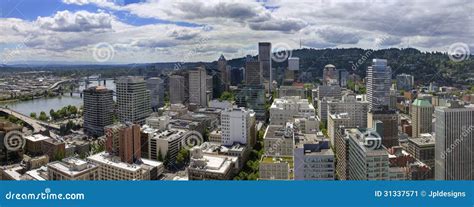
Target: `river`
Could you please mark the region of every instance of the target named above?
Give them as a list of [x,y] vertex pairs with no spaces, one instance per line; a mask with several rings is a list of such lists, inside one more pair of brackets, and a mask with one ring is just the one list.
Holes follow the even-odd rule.
[[[0,103],[0,106],[8,106],[8,108],[29,116],[33,111],[39,115],[41,111],[47,112],[48,116],[51,109],[57,110],[69,105],[73,105],[77,107],[83,106],[83,101],[79,94],[74,92],[72,96],[68,93],[61,96],[54,97],[48,98],[43,98],[25,101],[21,101],[6,103]],[[114,80],[106,80],[106,87],[112,90],[116,90]],[[98,81],[92,81],[89,85],[89,87],[98,85]],[[85,87],[85,83],[81,82],[79,89],[81,92]]]

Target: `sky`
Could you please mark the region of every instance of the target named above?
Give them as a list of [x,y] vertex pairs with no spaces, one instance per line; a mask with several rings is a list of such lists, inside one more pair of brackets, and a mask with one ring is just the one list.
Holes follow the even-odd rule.
[[423,51],[434,51],[449,52],[454,44],[474,52],[474,1],[470,0],[338,0],[194,0],[18,0],[0,0],[0,56],[3,64],[39,61],[107,64],[128,63],[214,61],[222,54],[228,59],[257,54],[257,42],[271,42],[275,51],[287,49],[312,48],[347,48],[356,47],[368,49],[399,48],[413,47]]

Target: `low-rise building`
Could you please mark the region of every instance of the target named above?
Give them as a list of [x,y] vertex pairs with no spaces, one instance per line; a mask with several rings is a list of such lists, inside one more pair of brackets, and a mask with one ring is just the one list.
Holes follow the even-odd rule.
[[190,164],[187,170],[188,172],[188,180],[228,180],[232,179],[239,169],[238,164],[238,159],[237,157],[221,155],[204,154],[202,149],[200,146],[196,146],[191,149],[191,153]]
[[259,171],[259,180],[294,180],[294,175],[293,171],[294,165],[293,157],[289,156],[263,156],[260,162]]
[[284,125],[269,125],[266,130],[264,136],[264,144],[265,154],[271,156],[293,156],[294,142],[295,138],[294,137],[294,128],[292,123],[286,123],[285,127]]
[[294,176],[295,180],[335,180],[335,156],[333,152],[330,147],[328,140],[322,140],[318,139],[316,134],[306,134],[297,136],[294,152]]
[[99,167],[95,164],[73,157],[69,157],[71,158],[66,158],[61,161],[52,162],[48,164],[48,176],[49,180],[99,180]]
[[293,122],[294,118],[303,117],[310,117],[315,115],[315,110],[312,104],[306,99],[302,99],[296,96],[291,97],[286,97],[275,99],[271,106],[269,110],[270,112],[270,124],[277,125],[283,125],[287,122]]

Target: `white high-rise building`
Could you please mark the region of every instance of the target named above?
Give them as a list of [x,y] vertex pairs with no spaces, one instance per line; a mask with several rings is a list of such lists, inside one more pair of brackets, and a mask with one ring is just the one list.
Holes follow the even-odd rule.
[[222,145],[229,146],[233,145],[235,143],[245,144],[252,143],[255,137],[252,127],[255,128],[255,112],[252,110],[248,110],[244,108],[229,108],[221,111],[221,124],[222,136],[221,141]]
[[204,67],[199,67],[189,71],[189,101],[190,103],[198,105],[202,107],[206,107],[208,102],[208,88],[207,84],[208,80],[208,76]]
[[299,69],[299,58],[297,57],[289,57],[288,60],[288,70],[293,71],[298,71]]
[[270,108],[270,124],[275,125],[285,125],[287,121],[293,122],[295,118],[303,117],[304,118],[308,118],[315,115],[315,110],[312,104],[306,99],[302,99],[297,96],[287,96],[279,99],[275,99]]
[[451,102],[450,106],[446,107],[435,107],[435,116],[436,120],[435,125],[435,132],[436,136],[435,141],[435,180],[474,180],[474,131],[474,105],[464,106],[456,102]]
[[379,107],[384,106],[389,106],[389,100],[391,84],[391,67],[387,65],[387,59],[373,59],[372,66],[369,66],[367,70],[367,99],[369,103],[369,110]]
[[150,93],[147,89],[145,80],[141,77],[136,77],[131,76],[127,77],[120,77],[116,82],[117,109],[118,111],[119,117],[122,122],[133,122],[143,124],[146,118],[150,115],[152,111],[150,97]]

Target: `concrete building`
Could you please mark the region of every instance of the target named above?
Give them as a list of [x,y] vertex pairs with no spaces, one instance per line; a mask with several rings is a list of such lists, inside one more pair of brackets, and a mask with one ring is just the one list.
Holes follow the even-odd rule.
[[263,156],[260,162],[259,171],[259,180],[294,180],[294,171],[293,173],[294,165],[293,156]]
[[311,117],[300,118],[296,118],[295,120],[295,124],[298,128],[301,133],[308,134],[316,134],[319,130],[319,120],[314,116],[309,116]]
[[337,130],[341,127],[355,127],[351,119],[348,114],[349,113],[337,113],[333,114],[330,114],[328,118],[327,131],[331,146],[335,146],[336,144],[336,139],[335,141]]
[[33,156],[37,156],[42,154],[43,153],[42,148],[42,141],[49,139],[50,139],[50,137],[42,135],[43,134],[33,134],[35,135],[25,136],[24,138],[26,142],[25,145],[25,150],[26,154]]
[[334,149],[336,153],[336,161],[337,159],[336,168],[336,173],[339,181],[340,180],[348,180],[349,178],[349,170],[348,166],[349,156],[349,140],[348,142],[349,137],[346,133],[345,129],[350,129],[342,126],[336,129],[335,138],[335,142]]
[[[189,71],[189,103],[198,105],[199,106],[203,107],[207,107],[207,102],[211,99],[210,96],[212,92],[212,91],[207,90],[209,89],[208,82],[208,76],[206,72],[206,69],[202,67],[198,67]],[[211,87],[212,89],[212,84]]]
[[367,126],[372,128],[375,127],[376,122],[378,121],[382,122],[383,126],[382,133],[380,134],[382,138],[382,143],[385,147],[389,148],[393,146],[397,146],[399,145],[398,136],[398,115],[395,110],[390,110],[386,108],[388,107],[384,107],[384,109],[376,111],[369,111],[368,115],[368,119]]
[[230,84],[229,77],[229,72],[231,71],[228,71],[227,62],[224,56],[222,55],[221,55],[218,60],[217,62],[219,73],[220,71],[220,76],[221,84],[225,87],[222,89],[226,90]]
[[170,103],[173,104],[181,104],[185,102],[185,95],[187,88],[185,84],[185,76],[173,75],[169,77],[169,93]]
[[387,65],[387,60],[383,59],[373,59],[372,66],[369,66],[367,70],[367,82],[366,86],[367,90],[367,99],[369,103],[369,109],[374,109],[379,107],[388,106],[389,104],[389,97],[391,85],[391,67]]
[[474,105],[465,106],[453,100],[448,107],[436,107],[435,112],[436,123],[435,124],[435,132],[436,136],[435,140],[435,180],[474,180],[474,152],[473,153],[474,145]]
[[164,93],[165,89],[164,86],[164,82],[161,78],[155,77],[146,80],[146,84],[147,88],[150,92],[151,106],[154,112],[159,110],[157,109],[163,106],[164,106]]
[[369,103],[366,101],[357,101],[356,96],[352,94],[349,94],[342,97],[342,100],[336,99],[330,99],[327,103],[327,108],[328,114],[347,113],[351,121],[351,123],[345,126],[349,127],[351,126],[364,128],[367,127],[367,119],[368,107]]
[[209,142],[217,143],[221,144],[222,142],[222,131],[219,129],[217,129],[209,133]]
[[245,84],[248,85],[259,85],[263,84],[262,74],[260,65],[261,65],[259,61],[249,61],[251,62],[246,62],[245,67]]
[[175,163],[177,155],[183,146],[183,139],[188,131],[182,129],[178,129],[156,130],[152,131],[152,133],[147,132],[148,129],[143,129],[143,131],[149,133],[148,138],[148,151],[149,159],[154,160],[160,161],[164,161],[164,158],[168,155],[169,161],[172,165]]
[[122,124],[110,125],[105,127],[106,141],[106,150],[109,154],[119,156],[122,162],[130,163],[134,163],[138,162],[141,158],[141,144],[140,125],[135,124],[126,123],[128,124]]
[[321,85],[315,90],[317,90],[316,92],[318,100],[322,100],[324,97],[328,97],[336,99],[341,99],[342,97],[342,90],[340,86],[336,85]]
[[401,74],[399,74],[396,76],[397,90],[406,90],[404,91],[412,90],[414,86],[414,76],[403,73]]
[[273,102],[269,110],[270,112],[270,124],[275,125],[284,125],[287,121],[293,122],[295,118],[301,117],[305,118],[306,117],[310,117],[315,115],[315,110],[312,104],[306,99],[300,99],[300,97],[295,96],[291,97],[287,97],[276,99]]
[[338,78],[339,86],[343,87],[347,87],[347,85],[349,77],[349,72],[347,70],[343,69],[337,69]]
[[331,64],[329,64],[325,66],[323,70],[323,85],[336,85],[338,80],[337,71],[335,66]]
[[266,130],[264,136],[264,144],[265,154],[269,156],[293,156],[294,145],[295,141],[295,131],[294,127],[292,123],[286,123],[286,125],[269,125]]
[[288,70],[293,71],[299,71],[299,63],[300,59],[297,57],[289,57],[288,60]]
[[99,167],[95,164],[73,157],[69,157],[71,158],[66,158],[61,161],[57,161],[47,164],[48,180],[99,180]]
[[381,145],[382,139],[375,130],[359,128],[357,129],[348,129],[344,132],[348,135],[349,152],[348,161],[349,180],[389,180],[389,155],[386,149]]
[[187,168],[189,180],[228,180],[232,179],[237,172],[239,168],[238,163],[238,158],[233,156],[218,155],[208,154],[204,154],[202,149],[200,146],[196,146],[191,149],[191,153],[190,164],[188,168]]
[[122,162],[120,158],[116,156],[110,154],[106,152],[102,152],[97,154],[89,156],[87,159],[88,161],[93,163],[99,167],[99,179],[102,180],[157,180],[159,176],[163,173],[164,168],[163,163],[145,159],[142,159],[140,163],[136,163],[130,164],[131,163]]
[[145,120],[152,112],[150,96],[150,91],[148,91],[146,87],[146,83],[143,78],[139,77],[134,77],[130,76],[128,77],[120,77],[116,82],[117,109],[119,117],[122,122],[132,122],[142,124],[144,124]]
[[[434,172],[435,170],[435,139],[433,135],[429,134],[420,134],[420,136],[416,138],[408,138],[408,144],[407,151],[417,159],[428,165]],[[433,177],[430,178],[433,179]]]
[[252,147],[255,142],[255,123],[256,125],[255,116],[255,112],[252,110],[247,110],[244,108],[229,108],[222,111],[221,114],[221,124],[222,136],[221,141],[222,145],[226,146],[230,146],[236,143],[245,144],[250,144]]
[[297,136],[296,141],[294,152],[294,180],[335,180],[335,156],[329,144],[328,140],[318,140],[316,134],[306,134]]
[[50,160],[53,161],[59,160],[60,159],[64,157],[66,153],[65,148],[66,145],[65,142],[58,140],[50,138],[41,141],[41,146],[42,154],[47,155],[48,155]]
[[412,137],[416,138],[420,136],[420,134],[425,133],[433,133],[432,124],[434,108],[430,103],[428,100],[422,99],[416,99],[411,105],[410,112],[412,123],[413,128],[412,129]]
[[301,99],[305,99],[307,98],[306,94],[306,90],[304,87],[300,86],[280,86],[278,89],[278,98],[281,98],[289,96],[297,96],[301,98]]
[[147,125],[153,128],[160,130],[164,130],[168,128],[168,124],[170,123],[171,119],[171,117],[167,115],[162,115],[164,116],[152,116],[147,118],[145,122],[146,124]]
[[84,121],[83,125],[85,133],[91,136],[99,137],[104,135],[104,127],[113,124],[114,106],[113,91],[106,88],[102,86],[95,86],[84,90],[83,93],[84,106],[83,111],[83,117]]
[[272,50],[271,43],[269,42],[259,42],[258,47],[258,60],[260,63],[260,70],[262,73],[262,77],[268,84],[269,85],[264,87],[268,87],[270,93],[271,90],[272,92],[272,84],[271,84],[274,78],[272,72],[272,56],[271,52]]

